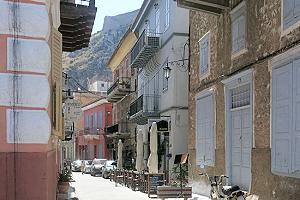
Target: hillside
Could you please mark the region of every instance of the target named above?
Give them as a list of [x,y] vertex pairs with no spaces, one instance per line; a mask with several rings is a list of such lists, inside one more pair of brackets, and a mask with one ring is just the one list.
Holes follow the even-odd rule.
[[87,88],[87,84],[88,80],[112,80],[112,75],[110,70],[107,66],[107,63],[118,43],[124,34],[127,30],[130,24],[136,15],[137,15],[138,10],[131,12],[115,16],[106,16],[104,22],[102,30],[93,35],[92,35],[89,47],[84,49],[69,53],[63,53],[63,65],[64,71],[68,73],[72,77],[77,80],[80,84]]

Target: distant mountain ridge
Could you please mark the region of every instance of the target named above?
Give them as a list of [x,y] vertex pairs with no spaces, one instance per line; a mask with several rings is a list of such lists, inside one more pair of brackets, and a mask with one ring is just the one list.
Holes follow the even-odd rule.
[[[106,16],[104,20],[103,29],[100,31],[92,35],[89,47],[84,49],[69,53],[63,53],[63,67],[65,72],[70,76],[75,79],[83,86],[87,88],[89,80],[92,82],[97,80],[112,81],[112,74],[110,70],[107,66],[107,63],[118,43],[128,29],[133,20],[139,11],[137,10],[130,12],[126,13],[115,16]],[[71,88],[77,89],[78,86],[71,81]]]

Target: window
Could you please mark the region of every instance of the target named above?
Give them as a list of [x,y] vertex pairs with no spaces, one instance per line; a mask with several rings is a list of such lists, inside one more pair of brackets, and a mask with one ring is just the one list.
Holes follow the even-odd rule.
[[86,113],[85,118],[85,128],[88,128],[89,126],[89,117]]
[[167,30],[170,24],[170,0],[166,0],[165,2],[166,2],[165,7],[166,11],[165,9],[165,30]]
[[[278,65],[273,66],[272,75],[272,131],[272,173],[300,178],[300,57],[287,60],[280,58],[282,63]],[[299,50],[295,55],[299,56]],[[286,54],[289,56],[292,54],[288,53]]]
[[214,154],[215,156],[214,147],[214,138],[215,132],[214,128],[215,120],[214,113],[213,96],[211,93],[207,95],[199,97],[196,100],[196,161],[197,165],[204,165],[213,166],[214,164]]
[[245,35],[246,29],[246,7],[245,2],[242,2],[235,8],[231,11],[232,29],[232,54],[235,54],[245,49],[246,47],[245,43],[246,33]]
[[99,112],[99,128],[103,128],[103,116],[102,112]]
[[246,85],[239,86],[231,90],[231,107],[232,109],[241,107],[245,106],[250,105],[250,84],[246,84]]
[[92,128],[97,128],[97,113],[94,113],[94,127]]
[[282,5],[283,17],[282,22],[283,30],[285,30],[289,28],[293,25],[297,23],[299,21],[300,17],[300,1],[298,0],[282,0]]
[[101,83],[101,87],[103,88],[104,87],[104,83]]
[[160,18],[159,13],[160,15],[160,10],[158,7],[155,14],[155,23],[156,21],[155,26],[155,32],[156,34],[160,33]]
[[93,115],[91,113],[90,118],[90,124],[89,128],[93,128],[94,120],[93,119]]
[[210,43],[209,32],[208,32],[199,40],[200,54],[200,65],[199,69],[200,73],[200,78],[205,78],[209,73],[209,69],[210,61],[209,59],[210,55],[209,50],[210,52],[210,46],[209,48]]

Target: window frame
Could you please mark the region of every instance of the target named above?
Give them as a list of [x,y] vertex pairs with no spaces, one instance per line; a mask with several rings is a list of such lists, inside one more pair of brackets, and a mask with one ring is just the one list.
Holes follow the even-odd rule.
[[[213,144],[212,142],[213,152],[211,152],[212,156],[212,162],[208,164],[205,164],[205,159],[203,165],[213,167],[215,166],[216,148],[216,106],[215,89],[213,88],[208,88],[198,93],[195,97],[195,107],[196,105],[195,113],[196,119],[195,117],[196,122],[195,123],[195,137],[196,143],[195,141],[196,157],[196,165],[198,166],[202,164],[198,163],[197,152],[197,138],[198,122],[197,122],[199,113],[198,115],[197,101],[200,99],[206,98],[210,96],[212,96],[212,111],[213,109],[212,118],[213,122],[212,123],[212,138]],[[205,155],[205,152],[204,153]]]
[[[248,51],[247,46],[247,10],[246,1],[243,1],[237,5],[234,9],[230,11],[231,25],[231,44],[232,48],[231,51],[231,55],[232,59],[233,59],[247,52]],[[244,17],[245,22],[244,23],[244,48],[238,49],[236,50],[238,51],[233,51],[234,43],[233,45],[234,40],[233,35],[233,26],[236,21],[240,20],[241,17]]]
[[[199,40],[198,42],[199,48],[199,73],[200,81],[206,78],[210,75],[210,39],[211,41],[210,31],[209,31],[203,35]],[[206,73],[202,74],[201,71],[201,61],[202,63],[201,59],[202,55],[201,54],[201,45],[202,47],[201,43],[206,37],[208,38],[208,42],[207,57],[207,65],[208,65]]]

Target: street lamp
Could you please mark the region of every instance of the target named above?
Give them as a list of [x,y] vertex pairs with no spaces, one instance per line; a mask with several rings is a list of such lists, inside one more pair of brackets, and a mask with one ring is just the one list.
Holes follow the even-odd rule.
[[164,77],[168,80],[170,76],[171,70],[172,69],[168,66],[168,62],[167,65],[163,68],[164,72]]

